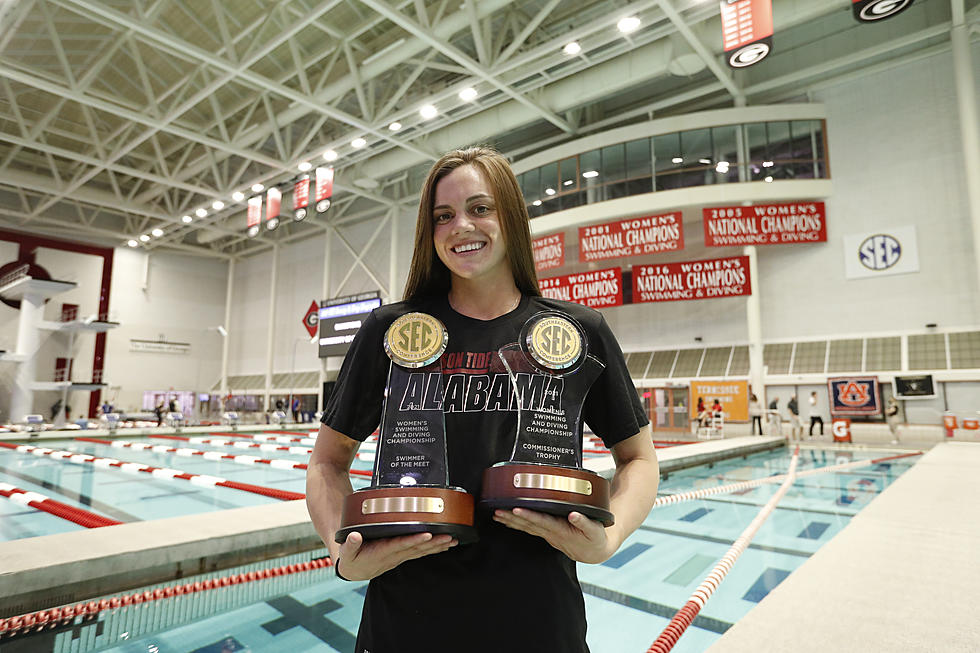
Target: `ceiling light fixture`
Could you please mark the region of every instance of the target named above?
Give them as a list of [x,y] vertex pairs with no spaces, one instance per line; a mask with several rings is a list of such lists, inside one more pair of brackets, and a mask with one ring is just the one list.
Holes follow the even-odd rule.
[[156,237],[160,237],[164,235],[164,231],[160,228],[154,228],[151,232],[152,236]]
[[424,120],[428,120],[434,118],[438,115],[438,110],[435,106],[430,104],[422,106],[419,110],[419,114]]
[[203,208],[200,208],[195,211],[195,213],[199,218],[203,218],[207,216],[207,210]]
[[351,146],[356,149],[363,148],[366,144],[366,140],[361,137],[357,137],[350,142]]
[[251,186],[252,193],[258,193],[264,190],[264,185],[260,183],[256,183]]
[[556,194],[556,193],[555,189],[549,187],[545,189],[545,193],[550,196]]
[[769,183],[773,182],[773,178],[772,176],[768,176],[764,178],[764,179],[765,182]]
[[331,149],[326,151],[323,155],[323,159],[328,162],[335,161],[339,156],[337,152]]
[[312,164],[306,161],[305,161],[298,164],[298,169],[302,172],[306,172],[312,169]]
[[142,234],[139,236],[139,240],[144,243],[149,241],[150,240],[150,236],[146,234]]
[[134,239],[130,239],[129,241],[128,239],[127,245],[132,248],[134,248],[138,246],[138,242]]
[[245,196],[243,192],[239,191],[235,191],[232,195],[232,199],[236,202],[240,202],[244,200]]
[[193,218],[189,215],[185,215],[183,216],[182,217],[182,222],[186,224],[192,222]]
[[706,158],[701,158],[700,160],[699,158],[699,163],[706,165],[709,165],[711,162],[711,160]]
[[219,210],[219,211],[223,209],[225,205],[223,201],[217,200],[212,203],[212,208],[215,210]]
[[580,45],[577,41],[572,41],[564,46],[563,53],[569,56],[573,56],[579,54],[582,49]]
[[395,121],[391,123],[390,123],[388,127],[389,131],[396,132],[402,129],[402,125],[399,121]]
[[626,34],[636,31],[642,24],[640,19],[635,16],[629,16],[620,19],[617,24],[617,27],[621,33]]
[[543,202],[539,199],[532,201],[532,205],[536,206],[540,206],[542,203]]
[[470,102],[476,99],[479,94],[475,88],[469,87],[464,89],[459,92],[458,97],[462,100],[466,102]]
[[598,171],[594,170],[590,170],[582,173],[583,178],[589,179],[597,177],[599,175]]
[[677,164],[683,163],[683,158],[681,157],[675,157],[671,159],[672,163]]

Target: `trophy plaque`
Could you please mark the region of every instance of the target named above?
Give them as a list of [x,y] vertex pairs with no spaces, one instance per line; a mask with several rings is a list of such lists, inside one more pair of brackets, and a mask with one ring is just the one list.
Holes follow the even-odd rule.
[[371,485],[347,496],[344,501],[341,527],[335,535],[336,542],[343,543],[351,532],[358,531],[366,540],[425,532],[451,535],[463,544],[478,539],[474,524],[474,498],[464,490],[449,486],[444,415],[442,410],[443,390],[440,358],[448,343],[448,334],[442,323],[430,315],[414,312],[403,315],[394,321],[385,334],[384,349],[391,360],[381,425]]
[[503,346],[498,353],[510,378],[518,415],[516,437],[511,459],[484,470],[481,505],[491,509],[520,507],[560,516],[573,512],[579,512],[608,526],[615,520],[609,506],[609,482],[599,475],[582,467],[582,435],[581,412],[588,390],[605,367],[603,362],[588,353],[588,344],[585,332],[575,320],[558,311],[543,311],[532,316],[521,330],[519,342]]

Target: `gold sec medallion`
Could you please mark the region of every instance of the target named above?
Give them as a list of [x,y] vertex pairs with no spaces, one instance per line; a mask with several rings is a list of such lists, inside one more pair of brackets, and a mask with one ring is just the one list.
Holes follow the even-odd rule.
[[398,365],[410,368],[424,367],[436,361],[445,350],[448,343],[448,333],[443,324],[433,316],[418,311],[402,315],[393,322],[385,334],[384,349],[389,358]]
[[534,323],[527,335],[527,349],[533,358],[544,367],[557,370],[570,367],[578,361],[583,351],[583,343],[581,334],[575,324],[568,319],[560,316],[551,315],[543,318]]

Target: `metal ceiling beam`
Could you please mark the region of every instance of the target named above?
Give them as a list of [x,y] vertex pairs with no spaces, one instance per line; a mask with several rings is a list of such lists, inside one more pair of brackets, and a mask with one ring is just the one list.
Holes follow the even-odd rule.
[[523,94],[498,80],[493,71],[473,60],[460,50],[445,40],[439,38],[431,32],[381,0],[361,0],[361,2],[424,42],[448,56],[478,77],[509,96],[567,133],[572,134],[576,131],[569,123],[550,110],[529,99]]

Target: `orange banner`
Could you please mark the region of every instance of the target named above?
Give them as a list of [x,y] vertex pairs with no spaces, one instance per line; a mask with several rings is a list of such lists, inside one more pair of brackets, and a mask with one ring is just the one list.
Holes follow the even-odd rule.
[[721,404],[726,421],[741,422],[749,422],[748,403],[748,381],[744,380],[737,381],[690,381],[690,403],[692,420],[697,417],[697,408],[698,398],[703,398],[706,407],[709,411],[717,398]]

